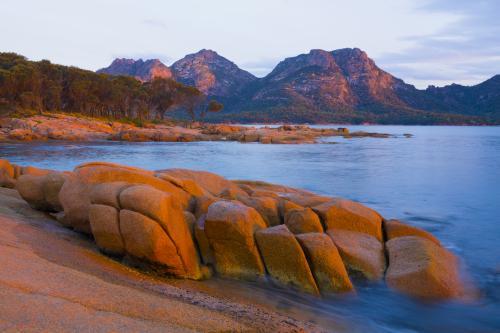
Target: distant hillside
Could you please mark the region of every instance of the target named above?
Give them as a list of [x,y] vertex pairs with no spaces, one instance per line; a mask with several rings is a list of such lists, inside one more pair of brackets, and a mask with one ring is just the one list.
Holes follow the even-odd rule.
[[[25,110],[37,112],[46,111],[57,111],[77,113],[95,117],[107,117],[117,119],[128,119],[135,120],[163,118],[166,112],[176,107],[188,110],[190,106],[202,100],[203,94],[196,88],[184,85],[169,78],[156,77],[151,81],[143,82],[127,76],[113,76],[75,68],[53,64],[46,60],[37,62],[29,61],[24,57],[13,53],[0,53],[0,116],[19,110]],[[210,107],[217,109],[219,105],[212,103]],[[119,63],[125,62],[114,62],[116,69]],[[144,77],[155,77],[149,73]],[[144,64],[154,64],[147,60]]]
[[171,67],[175,79],[181,83],[194,86],[207,95],[212,97],[225,99],[238,98],[246,87],[258,79],[248,72],[241,69],[236,65],[225,58],[210,50],[201,50],[199,52],[185,56],[184,58],[175,62]]
[[171,79],[173,76],[171,70],[158,59],[153,59],[144,61],[141,59],[137,60],[121,58],[122,59],[115,59],[109,67],[98,70],[97,73],[103,73],[113,75],[125,75],[134,77],[141,81],[150,81],[155,78],[160,78]]
[[170,69],[174,78],[185,84],[194,86],[211,97],[215,97],[225,102],[224,112],[212,115],[210,119],[220,121],[325,122],[344,122],[358,123],[362,122],[406,124],[463,124],[500,123],[500,76],[496,76],[478,85],[469,87],[454,84],[446,87],[430,87],[424,90],[420,90],[382,70],[375,63],[364,51],[354,48],[330,51],[316,50],[283,60],[265,78],[257,78],[247,72],[240,69],[232,62],[212,51],[205,50],[189,55],[173,64]]

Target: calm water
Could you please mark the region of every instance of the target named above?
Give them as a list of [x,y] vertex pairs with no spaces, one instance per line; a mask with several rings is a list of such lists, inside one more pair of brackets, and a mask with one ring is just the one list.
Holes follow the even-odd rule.
[[[422,304],[394,294],[382,286],[359,286],[358,298],[336,298],[320,301],[280,291],[269,301],[292,313],[297,312],[315,321],[333,320],[349,331],[372,332],[500,332],[500,127],[349,126],[351,130],[363,130],[398,134],[411,133],[413,138],[372,139],[368,138],[347,140],[337,138],[325,139],[339,144],[293,145],[267,145],[226,142],[172,143],[76,143],[0,144],[0,158],[6,158],[16,163],[68,171],[82,162],[98,160],[122,163],[152,169],[179,167],[212,171],[232,179],[246,179],[263,180],[307,189],[321,194],[346,197],[367,204],[389,218],[398,218],[432,232],[442,240],[443,244],[457,254],[483,295],[477,304],[469,305],[451,303],[439,304]],[[270,292],[263,289],[248,296],[265,298]]]

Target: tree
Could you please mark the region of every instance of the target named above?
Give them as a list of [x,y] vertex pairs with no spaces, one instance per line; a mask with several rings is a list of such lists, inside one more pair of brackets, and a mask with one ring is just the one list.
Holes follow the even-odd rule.
[[220,112],[223,108],[224,107],[223,104],[215,100],[210,100],[204,109],[201,111],[200,116],[200,120],[203,121],[205,117],[207,112],[214,113]]
[[8,107],[44,111],[51,111],[74,112],[90,116],[103,116],[115,118],[125,118],[142,120],[155,118],[163,119],[166,113],[175,106],[184,108],[194,122],[198,112],[217,112],[222,107],[214,101],[204,105],[206,96],[196,88],[184,85],[171,79],[157,78],[150,82],[143,83],[131,77],[125,76],[110,76],[76,68],[52,64],[46,60],[35,62],[29,61],[25,58],[13,53],[0,53],[0,102]]

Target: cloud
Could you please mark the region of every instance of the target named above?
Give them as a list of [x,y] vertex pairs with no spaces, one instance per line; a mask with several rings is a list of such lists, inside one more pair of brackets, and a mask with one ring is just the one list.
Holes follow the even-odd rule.
[[168,27],[166,23],[161,20],[153,19],[146,19],[141,21],[141,24],[147,26],[164,30],[168,30]]
[[457,15],[458,19],[436,33],[422,36],[406,36],[405,40],[410,41],[414,46],[400,52],[386,53],[376,59],[381,66],[388,71],[420,87],[430,84],[442,85],[454,82],[465,84],[476,84],[500,72],[500,21],[497,16],[500,11],[500,1],[492,0],[479,0],[475,1],[461,0],[429,0],[415,9],[428,12],[444,12]]

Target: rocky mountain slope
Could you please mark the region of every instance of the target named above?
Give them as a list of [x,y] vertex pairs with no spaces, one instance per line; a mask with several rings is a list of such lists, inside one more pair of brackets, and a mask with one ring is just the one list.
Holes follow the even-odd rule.
[[226,99],[239,96],[245,87],[258,79],[248,72],[241,69],[232,62],[212,51],[204,49],[196,53],[188,55],[172,64],[171,68],[176,80],[184,84],[195,86],[201,91],[210,96]]
[[213,51],[205,50],[189,55],[173,64],[171,70],[173,77],[182,83],[195,86],[209,96],[224,101],[225,111],[211,117],[215,120],[250,121],[331,122],[426,123],[480,123],[500,121],[500,74],[476,86],[468,87],[454,84],[446,87],[430,87],[424,90],[420,90],[379,68],[365,52],[356,48],[347,48],[332,51],[316,50],[283,60],[265,78],[258,78],[239,68],[233,63]]
[[158,59],[152,59],[144,61],[141,59],[137,60],[121,58],[119,59],[115,59],[110,66],[99,70],[96,72],[114,75],[121,75],[132,76],[141,81],[149,81],[157,77],[164,78],[172,78],[172,74],[171,70]]

